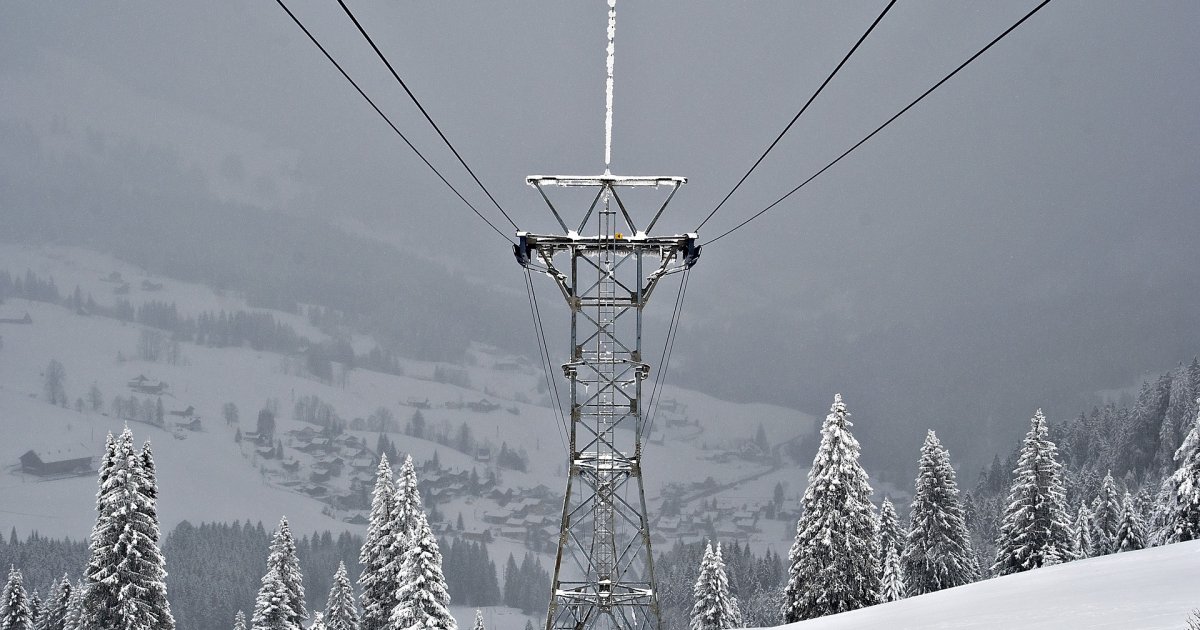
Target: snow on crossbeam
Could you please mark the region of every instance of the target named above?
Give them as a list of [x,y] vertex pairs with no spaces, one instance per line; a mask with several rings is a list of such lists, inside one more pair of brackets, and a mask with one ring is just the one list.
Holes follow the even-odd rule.
[[602,175],[533,175],[526,177],[526,183],[531,186],[548,185],[566,187],[581,187],[609,185],[614,186],[640,186],[679,185],[687,183],[687,178],[678,176],[623,176],[606,173]]

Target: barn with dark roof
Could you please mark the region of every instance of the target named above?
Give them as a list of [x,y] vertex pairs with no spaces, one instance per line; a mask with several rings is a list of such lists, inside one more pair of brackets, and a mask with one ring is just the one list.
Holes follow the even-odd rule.
[[32,449],[20,456],[21,467],[24,472],[43,476],[94,471],[92,450],[84,444],[80,443],[43,448]]

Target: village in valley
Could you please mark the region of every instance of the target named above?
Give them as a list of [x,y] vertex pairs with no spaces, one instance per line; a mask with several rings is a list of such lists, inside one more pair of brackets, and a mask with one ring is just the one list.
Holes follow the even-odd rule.
[[[150,277],[125,265],[77,252],[42,254],[43,275],[31,272],[24,281],[59,286],[79,284],[80,305],[54,306],[38,300],[9,298],[0,309],[21,327],[1,330],[10,351],[30,341],[42,356],[55,356],[53,339],[42,335],[54,321],[113,328],[113,332],[79,343],[99,347],[83,353],[86,361],[61,360],[71,392],[54,405],[87,418],[87,423],[127,423],[152,427],[159,450],[164,439],[201,458],[213,448],[231,449],[245,468],[241,475],[305,502],[328,521],[299,523],[314,528],[365,526],[380,455],[394,461],[413,456],[432,527],[439,536],[549,554],[558,535],[565,456],[553,425],[552,398],[534,362],[478,346],[466,365],[404,363],[401,376],[335,366],[332,379],[324,382],[309,371],[304,357],[253,351],[256,369],[232,374],[222,368],[226,355],[251,352],[181,343],[177,334],[135,321],[138,313],[166,304],[182,318],[231,301],[206,289]],[[748,410],[679,390],[663,398],[647,449],[669,449],[686,457],[649,477],[648,499],[653,505],[653,543],[659,546],[717,538],[781,550],[792,536],[801,484],[789,470],[804,439],[812,439],[810,419],[763,405],[768,414],[750,416],[757,434],[731,438],[710,430],[723,420],[719,408],[745,417]],[[68,420],[68,433],[38,435],[9,461],[10,473],[26,480],[76,484],[68,479],[93,476],[100,451],[95,428],[85,440],[78,437],[79,422]],[[271,316],[317,340],[327,335],[297,316],[276,312]],[[27,399],[45,399],[45,369],[29,382]],[[707,472],[701,480],[687,474],[688,461],[702,462]],[[90,272],[88,263],[121,266],[119,271]],[[356,346],[369,348],[369,339],[355,339]]]

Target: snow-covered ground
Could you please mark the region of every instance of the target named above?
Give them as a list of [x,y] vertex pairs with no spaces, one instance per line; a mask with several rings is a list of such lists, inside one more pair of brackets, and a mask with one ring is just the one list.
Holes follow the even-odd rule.
[[1090,559],[984,581],[952,589],[820,619],[782,626],[795,630],[843,630],[869,628],[896,630],[1039,630],[1107,629],[1116,630],[1179,630],[1185,628],[1188,612],[1200,606],[1200,541],[1185,543]]

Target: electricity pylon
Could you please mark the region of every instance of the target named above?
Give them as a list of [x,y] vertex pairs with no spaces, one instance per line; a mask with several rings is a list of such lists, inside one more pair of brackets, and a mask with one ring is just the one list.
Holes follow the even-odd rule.
[[[546,630],[580,630],[584,628],[658,629],[660,620],[642,469],[645,405],[643,383],[651,371],[642,354],[643,309],[662,277],[691,268],[700,254],[695,234],[656,236],[649,235],[685,178],[613,176],[607,172],[600,176],[530,176],[526,181],[540,192],[563,233],[551,236],[518,231],[514,252],[521,265],[552,277],[570,309],[570,360],[562,366],[570,385],[569,470],[546,624]],[[597,192],[579,223],[572,230],[545,191],[554,186],[592,188]],[[669,195],[650,219],[639,226],[619,191],[639,187],[669,187]]]

